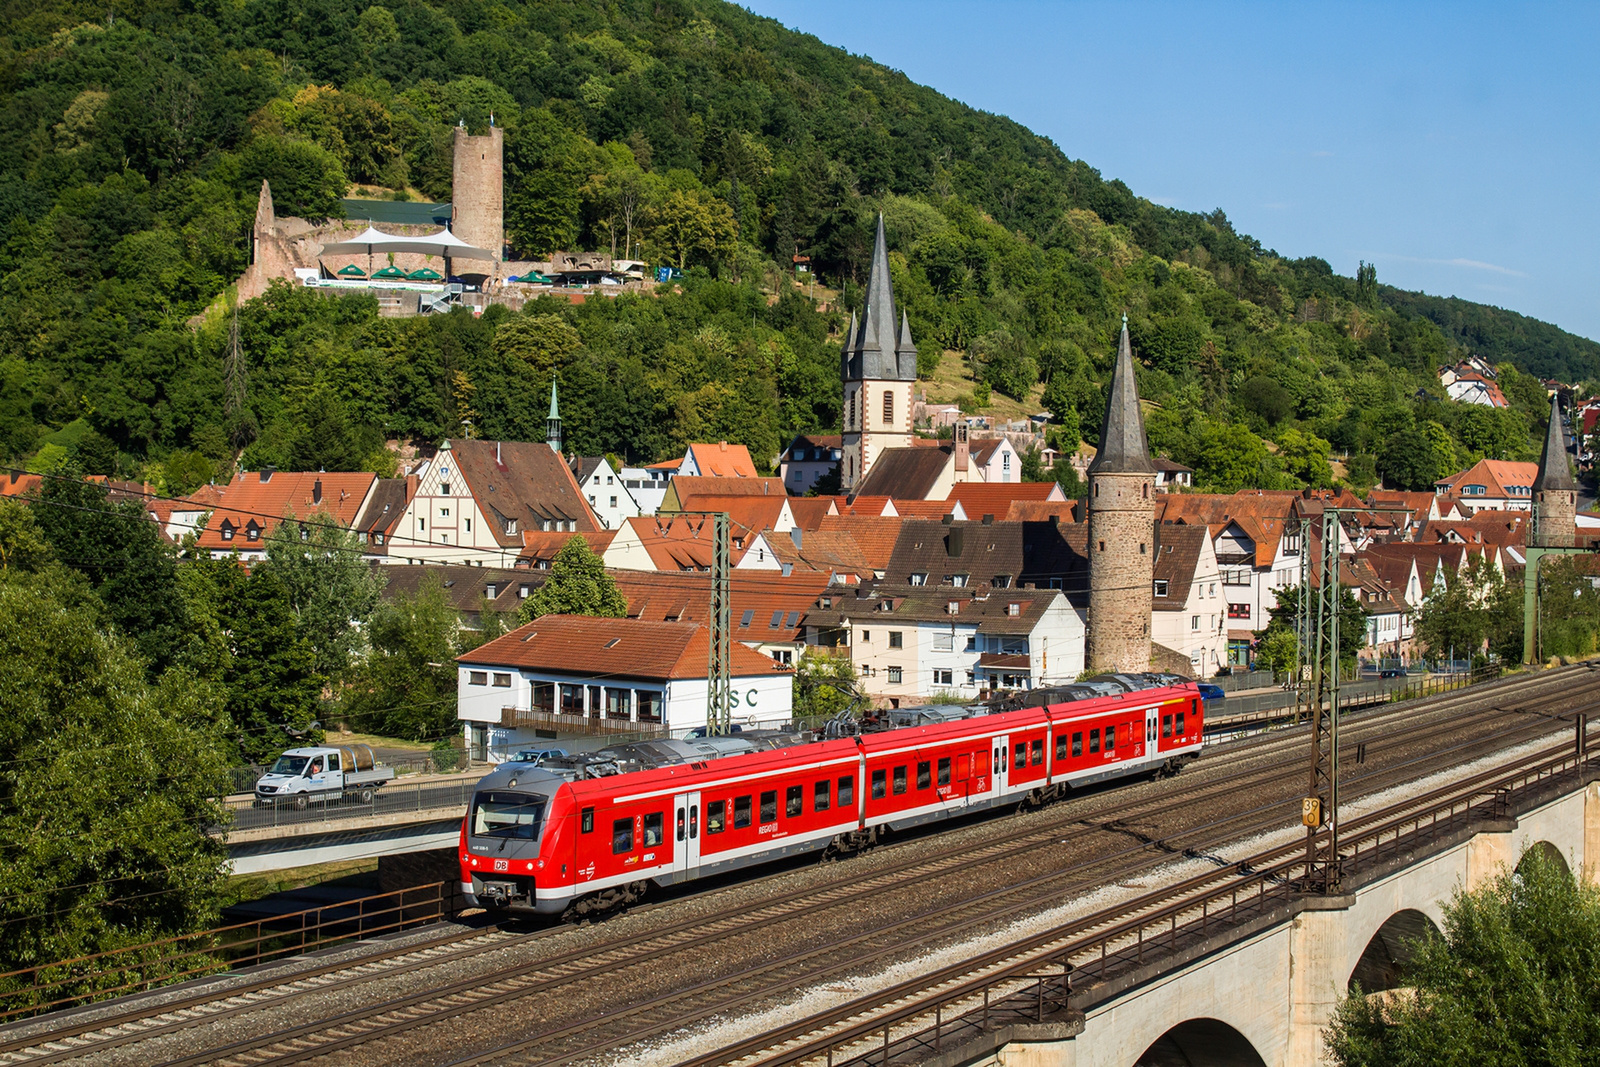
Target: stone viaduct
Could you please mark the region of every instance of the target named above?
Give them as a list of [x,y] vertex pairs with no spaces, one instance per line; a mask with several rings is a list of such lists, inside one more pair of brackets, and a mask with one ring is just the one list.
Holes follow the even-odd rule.
[[1013,1028],[1007,1043],[983,1056],[959,1055],[948,1061],[1017,1067],[1312,1067],[1325,1061],[1321,1033],[1354,980],[1367,992],[1396,988],[1406,940],[1442,923],[1442,907],[1458,888],[1474,889],[1533,848],[1552,850],[1574,872],[1590,873],[1600,862],[1600,783],[1589,781],[1512,817],[1481,824],[1423,855],[1410,855],[1343,896],[1305,898],[1214,945],[1161,965],[1162,972],[1133,975],[1090,994],[1080,1022]]

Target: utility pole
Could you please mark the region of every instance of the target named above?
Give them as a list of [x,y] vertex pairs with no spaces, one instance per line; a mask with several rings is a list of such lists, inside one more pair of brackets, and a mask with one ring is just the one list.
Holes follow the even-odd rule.
[[663,517],[667,527],[677,518],[700,517],[701,523],[693,532],[698,539],[707,518],[712,520],[712,560],[708,617],[709,640],[707,682],[706,733],[710,736],[727,735],[731,730],[732,687],[731,682],[731,576],[730,517],[728,512],[695,511],[659,513],[656,524],[657,533],[664,533]]

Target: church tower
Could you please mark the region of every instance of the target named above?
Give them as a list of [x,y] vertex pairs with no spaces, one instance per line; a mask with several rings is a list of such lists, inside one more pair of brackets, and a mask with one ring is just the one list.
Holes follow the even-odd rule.
[[1088,469],[1088,544],[1090,589],[1086,663],[1092,670],[1136,672],[1150,669],[1155,537],[1152,496],[1155,473],[1149,454],[1137,389],[1125,314],[1097,454]]
[[1558,395],[1552,398],[1549,426],[1536,478],[1532,487],[1534,498],[1534,544],[1541,547],[1573,547],[1575,540],[1576,490],[1568,459]]
[[557,400],[557,391],[556,382],[552,380],[549,415],[547,417],[547,442],[550,448],[558,454],[562,453],[563,439],[561,421]]
[[897,318],[887,256],[884,220],[879,214],[864,307],[858,323],[854,313],[841,355],[841,374],[843,387],[841,485],[847,494],[862,481],[876,457],[886,449],[912,446],[912,392],[916,377],[916,351],[910,333],[908,317],[902,312]]

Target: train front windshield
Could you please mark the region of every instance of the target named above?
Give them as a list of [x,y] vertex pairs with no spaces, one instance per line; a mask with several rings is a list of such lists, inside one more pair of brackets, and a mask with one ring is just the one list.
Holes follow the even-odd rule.
[[544,796],[507,792],[482,792],[475,797],[471,815],[471,833],[476,836],[525,840],[538,840],[546,802]]

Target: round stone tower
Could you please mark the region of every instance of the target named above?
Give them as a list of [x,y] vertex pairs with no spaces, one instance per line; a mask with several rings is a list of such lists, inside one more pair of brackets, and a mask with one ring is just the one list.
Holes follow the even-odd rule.
[[[471,137],[464,126],[457,126],[454,135],[452,198],[453,208],[451,229],[454,235],[468,244],[493,253],[495,260],[481,268],[484,273],[496,275],[504,246],[503,129],[492,125],[487,134]],[[481,261],[463,260],[476,268]]]
[[1534,500],[1535,544],[1541,547],[1573,547],[1575,540],[1576,489],[1568,458],[1558,395],[1552,398],[1549,425],[1537,475],[1532,487]]
[[1150,668],[1154,552],[1153,493],[1155,471],[1149,455],[1136,386],[1126,316],[1124,317],[1098,452],[1088,471],[1088,543],[1090,594],[1087,633],[1086,665],[1095,670],[1127,672],[1144,671]]

